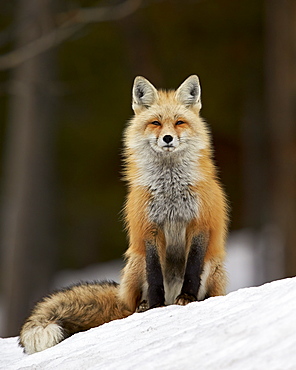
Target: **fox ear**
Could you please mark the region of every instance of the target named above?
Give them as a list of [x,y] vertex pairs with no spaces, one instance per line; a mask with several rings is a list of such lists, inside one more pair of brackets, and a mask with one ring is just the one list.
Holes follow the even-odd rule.
[[158,94],[156,89],[148,80],[141,76],[137,76],[134,81],[134,83],[132,93],[132,107],[135,113],[139,113],[142,109],[148,108],[154,103],[158,96]]
[[183,104],[189,106],[197,105],[197,108],[201,109],[201,89],[198,76],[196,75],[191,75],[184,81],[176,91],[176,96],[177,100]]

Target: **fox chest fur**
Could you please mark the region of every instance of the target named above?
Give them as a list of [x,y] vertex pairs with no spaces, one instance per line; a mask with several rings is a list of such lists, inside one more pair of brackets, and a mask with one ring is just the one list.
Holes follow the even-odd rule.
[[150,221],[161,227],[168,223],[182,223],[186,224],[196,217],[198,212],[198,200],[196,194],[191,190],[192,180],[187,166],[179,160],[165,160],[165,159],[154,165],[151,173],[146,174],[146,185],[151,195],[147,208],[148,217]]

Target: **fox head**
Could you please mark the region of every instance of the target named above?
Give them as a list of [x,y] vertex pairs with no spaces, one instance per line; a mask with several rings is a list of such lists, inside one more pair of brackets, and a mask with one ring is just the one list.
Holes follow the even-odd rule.
[[195,75],[191,75],[174,91],[157,90],[148,80],[140,76],[136,77],[134,83],[132,91],[132,107],[135,114],[130,123],[125,133],[125,142],[127,148],[137,151],[137,154],[148,155],[155,153],[166,156],[180,155],[186,151],[196,154],[203,149],[206,149],[209,145],[208,133],[205,124],[199,115],[201,107],[201,89],[198,77]]

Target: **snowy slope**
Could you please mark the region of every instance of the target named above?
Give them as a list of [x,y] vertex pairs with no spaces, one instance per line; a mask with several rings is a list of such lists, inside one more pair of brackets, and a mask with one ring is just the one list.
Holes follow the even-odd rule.
[[17,338],[0,339],[0,368],[5,370],[14,369],[59,369],[63,370],[104,369],[134,369],[139,367],[143,369],[201,369],[270,370],[277,369],[281,370],[296,369],[296,278],[272,282],[257,288],[247,288],[231,293],[224,297],[217,297],[184,306],[172,306],[154,309],[140,314],[135,314],[123,320],[118,320],[73,336],[56,346],[39,353],[27,356],[17,346]]

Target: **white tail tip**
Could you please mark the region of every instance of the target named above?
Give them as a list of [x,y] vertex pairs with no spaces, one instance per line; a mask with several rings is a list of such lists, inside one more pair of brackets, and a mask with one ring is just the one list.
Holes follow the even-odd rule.
[[25,353],[30,354],[44,350],[53,346],[60,342],[64,339],[63,331],[61,327],[55,323],[51,323],[45,327],[41,326],[37,326],[30,329],[24,331],[21,335],[21,342],[24,347]]

